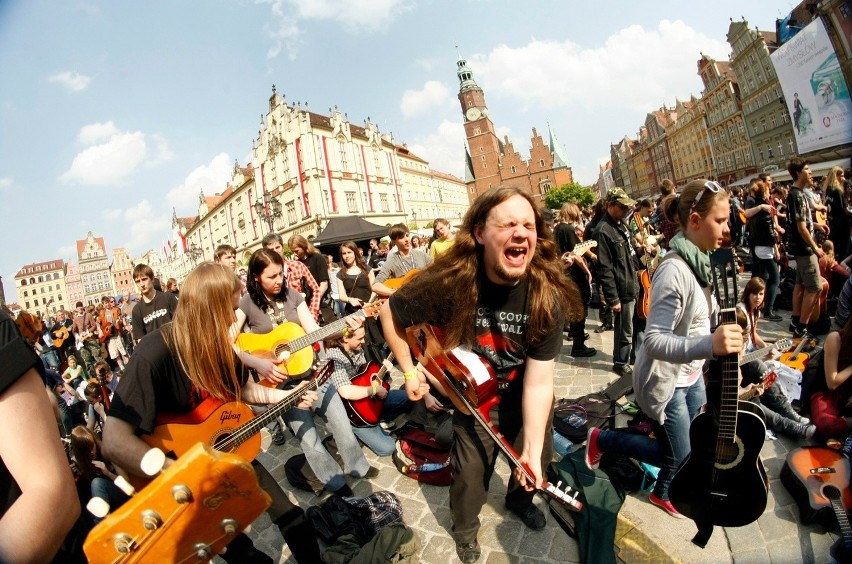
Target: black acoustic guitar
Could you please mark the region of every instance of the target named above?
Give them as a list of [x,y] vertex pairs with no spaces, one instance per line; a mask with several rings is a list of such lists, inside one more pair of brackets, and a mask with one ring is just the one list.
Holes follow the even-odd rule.
[[[736,527],[752,523],[763,513],[767,505],[768,485],[767,474],[758,456],[765,439],[765,422],[759,407],[738,399],[738,354],[732,354],[710,361],[707,410],[693,420],[690,429],[691,453],[676,472],[669,490],[670,501],[680,513],[694,520],[701,531],[708,531],[704,544],[713,526]],[[721,306],[720,323],[736,323],[735,307],[736,295],[736,267],[730,263],[718,266],[722,273],[717,276],[717,268],[713,268],[713,283]],[[692,541],[703,547],[698,536]],[[728,280],[729,272],[733,281]]]

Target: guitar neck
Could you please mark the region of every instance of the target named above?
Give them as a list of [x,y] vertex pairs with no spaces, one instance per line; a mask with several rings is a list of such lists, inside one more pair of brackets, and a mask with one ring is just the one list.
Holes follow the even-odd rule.
[[346,327],[348,327],[347,319],[365,315],[360,311],[324,326],[317,330],[303,336],[294,339],[285,344],[277,346],[275,352],[277,356],[286,351],[294,352],[306,348],[331,336],[342,331]]
[[739,365],[741,366],[749,362],[763,358],[767,354],[773,350],[774,350],[774,345],[770,345],[760,349],[744,355],[740,358]]
[[831,499],[831,505],[837,519],[845,547],[848,549],[852,549],[852,528],[845,508],[842,499]]
[[[719,438],[731,444],[736,437],[736,428],[739,396],[738,377],[739,370],[738,353],[723,356],[719,360],[721,367],[721,395],[719,425]],[[722,310],[720,324],[736,323],[735,308],[727,308]]]

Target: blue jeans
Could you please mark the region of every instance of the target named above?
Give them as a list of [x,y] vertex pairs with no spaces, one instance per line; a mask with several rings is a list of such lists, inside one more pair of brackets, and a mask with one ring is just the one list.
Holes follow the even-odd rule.
[[345,309],[346,303],[338,299],[334,299],[334,311],[339,320],[345,316]]
[[656,436],[656,440],[643,435],[609,431],[601,431],[598,440],[599,447],[602,451],[619,453],[659,467],[660,471],[653,492],[662,499],[668,499],[668,489],[674,474],[680,464],[690,452],[689,428],[692,420],[706,402],[706,393],[703,378],[699,378],[691,387],[676,389],[665,410],[666,419],[664,425],[652,420],[652,428]]
[[621,312],[612,312],[614,320],[614,328],[613,363],[622,366],[627,365],[630,359],[633,333],[633,317],[636,301],[632,300],[630,301],[621,301]]
[[[356,437],[378,456],[390,456],[395,452],[396,440],[378,425],[367,427],[354,427],[353,431]],[[410,409],[411,403],[405,390],[389,390],[382,407],[380,421],[390,421]]]
[[[314,405],[314,410],[326,419],[328,429],[333,435],[346,472],[356,477],[363,477],[369,469],[369,465],[354,434],[343,403],[335,388],[330,382],[326,382],[317,390],[318,398]],[[322,438],[318,432],[310,410],[295,408],[285,413],[283,418],[300,443],[302,449],[311,468],[329,491],[336,491],[346,485],[346,481],[339,465],[322,443]]]
[[774,306],[780,283],[780,273],[778,263],[773,259],[758,259],[752,249],[753,271],[753,275],[764,279],[766,284],[765,311],[774,311]]
[[[114,512],[130,498],[110,480],[102,476],[96,476],[91,483],[91,496],[101,498],[109,504],[110,512]],[[96,519],[93,520],[97,523],[103,519]]]

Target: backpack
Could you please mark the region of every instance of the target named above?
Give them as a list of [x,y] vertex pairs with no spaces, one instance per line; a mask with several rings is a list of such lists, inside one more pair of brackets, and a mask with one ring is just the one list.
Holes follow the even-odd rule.
[[442,486],[449,486],[452,480],[452,468],[450,462],[451,448],[440,445],[436,440],[434,434],[416,427],[410,427],[397,434],[396,449],[392,457],[397,469],[404,475],[423,483]]

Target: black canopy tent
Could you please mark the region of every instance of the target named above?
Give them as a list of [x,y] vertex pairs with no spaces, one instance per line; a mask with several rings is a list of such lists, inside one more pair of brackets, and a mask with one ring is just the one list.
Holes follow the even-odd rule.
[[338,245],[348,240],[352,240],[356,242],[364,241],[374,238],[380,238],[388,235],[388,227],[377,225],[356,216],[347,216],[331,219],[319,235],[311,241],[314,246],[319,247],[326,247],[334,245]]

